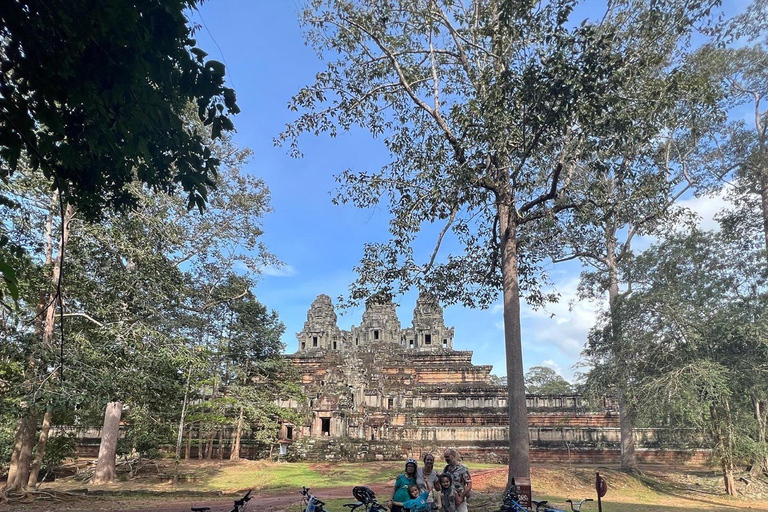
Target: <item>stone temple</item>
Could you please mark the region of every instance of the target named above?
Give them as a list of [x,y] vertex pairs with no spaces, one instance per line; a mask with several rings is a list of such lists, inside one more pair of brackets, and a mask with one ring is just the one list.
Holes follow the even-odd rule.
[[[372,302],[367,305],[360,325],[341,331],[330,296],[320,294],[311,305],[302,331],[296,334],[300,345],[296,353],[286,356],[298,370],[307,403],[284,402],[280,404],[301,411],[306,419],[302,424],[282,424],[282,451],[289,460],[310,459],[315,460],[396,459],[429,451],[438,453],[447,447],[457,448],[463,455],[478,459],[506,461],[508,432],[507,388],[491,372],[492,366],[472,364],[472,352],[453,350],[454,329],[445,325],[442,308],[429,296],[421,295],[416,302],[410,327],[403,328],[392,302]],[[618,414],[607,400],[590,408],[577,395],[559,396],[528,395],[527,400],[532,461],[615,462],[619,457],[619,435]],[[643,432],[639,431],[638,446],[643,447]],[[646,445],[653,446],[654,439],[647,439]],[[500,338],[499,349],[502,356],[503,342]]]

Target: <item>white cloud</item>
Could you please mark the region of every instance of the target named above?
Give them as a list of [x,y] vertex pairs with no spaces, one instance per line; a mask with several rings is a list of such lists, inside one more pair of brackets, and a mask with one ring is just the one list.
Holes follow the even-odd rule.
[[285,264],[279,265],[281,266],[271,265],[267,266],[260,269],[262,275],[274,277],[293,277],[299,274],[291,265]]
[[731,204],[725,197],[723,189],[715,193],[704,196],[696,197],[680,200],[677,204],[688,208],[699,216],[700,220],[699,225],[701,229],[709,230],[718,229],[719,227],[717,223],[714,219],[715,215]]
[[[572,366],[576,364],[585,344],[589,330],[594,326],[601,304],[597,302],[580,301],[577,299],[578,275],[571,274],[556,287],[560,297],[560,301],[535,310],[524,304],[521,313],[524,360],[525,367],[540,365],[549,366],[569,381],[573,379]],[[493,324],[498,331],[503,331],[503,322],[500,317],[504,308],[501,304],[496,304],[490,310],[499,320]],[[503,363],[494,361],[494,373],[503,373]]]
[[542,362],[542,366],[548,367],[554,370],[557,374],[562,376],[563,374],[563,370],[561,366],[553,360],[551,359],[547,359],[543,361]]

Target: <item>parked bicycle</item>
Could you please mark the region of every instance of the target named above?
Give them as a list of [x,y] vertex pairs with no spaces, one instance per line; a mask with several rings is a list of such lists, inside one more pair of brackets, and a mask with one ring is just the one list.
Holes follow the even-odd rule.
[[310,493],[310,489],[302,486],[302,512],[325,512],[324,505],[325,507],[325,502],[324,502]]
[[[519,503],[519,497],[514,490],[514,481],[513,487],[504,492],[503,498],[503,502],[500,508],[497,512],[529,512],[528,509]],[[535,512],[566,512],[564,510],[547,506],[548,500],[538,501],[531,500],[531,504],[535,507]],[[584,503],[594,501],[592,498],[585,498],[580,501],[577,506],[574,506],[574,502],[568,498],[566,502],[570,504],[571,512],[581,512],[581,508]]]
[[580,512],[581,508],[582,505],[586,502],[590,502],[594,501],[594,500],[590,498],[586,498],[581,500],[576,508],[574,508],[574,504],[572,500],[569,499],[565,501],[569,503],[570,503],[571,508],[572,512]]
[[[547,506],[548,501],[536,501],[532,500],[532,503],[535,507],[535,512],[567,512],[561,509],[553,508]],[[570,498],[565,501],[570,504],[571,510],[573,512],[580,512],[582,505],[586,502],[590,502],[595,500],[589,498],[581,499],[576,507],[574,503]]]
[[[228,512],[243,512],[245,509],[249,500],[252,498],[251,495],[252,490],[248,490],[246,494],[241,498],[234,501],[234,507]],[[209,507],[191,507],[192,512],[207,512],[212,509]]]
[[[388,509],[376,501],[375,493],[370,488],[363,486],[355,486],[352,491],[354,498],[358,501],[355,503],[347,503],[342,506],[348,508],[350,512],[356,511],[361,512],[386,512]],[[302,512],[330,512],[325,509],[325,502],[310,493],[310,488],[303,487],[301,492],[302,496]]]

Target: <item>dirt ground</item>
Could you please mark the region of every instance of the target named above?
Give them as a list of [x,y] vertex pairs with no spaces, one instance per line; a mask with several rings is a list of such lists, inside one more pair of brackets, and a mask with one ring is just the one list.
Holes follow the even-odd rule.
[[[603,507],[604,512],[641,510],[700,511],[768,511],[768,481],[745,478],[737,482],[738,497],[733,498],[724,496],[721,490],[722,482],[717,472],[707,468],[656,466],[641,467],[642,473],[638,478],[608,468],[547,466],[532,466],[532,481],[534,485],[534,499],[550,499],[554,505],[568,508],[563,502],[565,496],[577,499],[594,496],[594,479],[596,469],[608,479],[609,492]],[[241,494],[218,496],[213,493],[165,492],[154,494],[133,485],[115,486],[107,490],[90,490],[86,493],[82,483],[78,486],[73,482],[69,491],[59,483],[52,489],[38,491],[22,500],[14,499],[0,505],[0,512],[189,512],[191,507],[211,507],[211,512],[225,512],[231,510],[233,501]],[[491,511],[498,507],[500,493],[506,484],[507,476],[505,468],[473,471],[473,485],[478,494],[470,503],[473,512]],[[282,512],[299,510],[300,498],[298,488],[290,492],[256,492],[245,511]],[[352,501],[351,488],[349,486],[319,490],[315,493],[324,500],[345,499]],[[370,486],[380,498],[387,498],[391,489],[390,484],[375,484]],[[583,507],[586,512],[598,511],[595,504]],[[632,503],[644,503],[642,507]]]

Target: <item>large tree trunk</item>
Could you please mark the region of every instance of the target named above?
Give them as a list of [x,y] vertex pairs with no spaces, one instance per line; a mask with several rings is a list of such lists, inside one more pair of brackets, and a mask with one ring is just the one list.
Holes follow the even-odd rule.
[[[606,251],[609,280],[608,294],[612,339],[612,345],[614,349],[614,355],[620,364],[625,360],[624,340],[622,334],[622,326],[618,311],[620,296],[618,277],[618,264],[616,256],[616,231],[614,225],[609,225],[606,230]],[[618,396],[619,404],[620,436],[620,469],[629,472],[637,472],[637,466],[634,436],[634,418],[631,406],[628,402],[624,382],[619,382]]]
[[501,245],[501,264],[503,284],[503,312],[505,339],[509,421],[509,485],[514,477],[530,477],[529,438],[522,352],[522,341],[520,320],[521,314],[521,306],[518,269],[517,265],[518,261],[516,233],[516,226],[511,205],[511,196],[501,200],[498,208],[500,221]]
[[97,484],[109,483],[115,481],[115,469],[116,455],[122,409],[122,402],[109,402],[106,407],[103,426],[102,430],[101,441],[96,468],[92,479],[92,483]]
[[34,442],[37,424],[37,414],[34,408],[30,406],[19,420],[17,424],[17,429],[14,438],[14,442],[6,487],[7,491],[21,490],[26,489],[29,478],[32,456]]
[[28,487],[32,488],[36,487],[38,482],[40,469],[42,465],[51,424],[51,407],[47,407],[45,412],[40,433],[35,451],[35,456],[30,471],[28,482]]
[[[59,195],[53,194],[51,212],[47,217],[45,239],[45,266],[51,268],[49,291],[40,291],[36,305],[35,332],[39,337],[41,346],[48,350],[53,350],[56,306],[61,306],[60,283],[65,250],[70,234],[70,225],[74,212],[72,206],[66,205],[56,259],[54,259],[53,225],[54,213]],[[14,441],[11,464],[9,468],[9,478],[6,487],[10,490],[23,489],[31,482],[36,484],[39,468],[31,475],[33,450],[37,425],[38,413],[34,406],[30,406],[25,412],[18,426]],[[26,386],[29,392],[42,386],[39,373],[40,361],[31,356],[27,362],[26,372],[27,376]],[[43,454],[48,432],[42,439],[42,445],[38,452]]]
[[230,460],[240,460],[240,453],[241,437],[243,428],[244,414],[244,408],[241,406],[237,426],[235,430],[231,453],[230,454]]
[[619,398],[620,440],[621,449],[620,460],[620,468],[624,471],[633,472],[637,472],[637,466],[634,435],[634,419],[630,407],[627,403],[624,390],[619,390]]
[[11,452],[11,456],[6,484],[6,489],[13,490],[17,489],[18,475],[18,463],[23,443],[24,422],[24,418],[22,415],[17,421],[13,444]]

